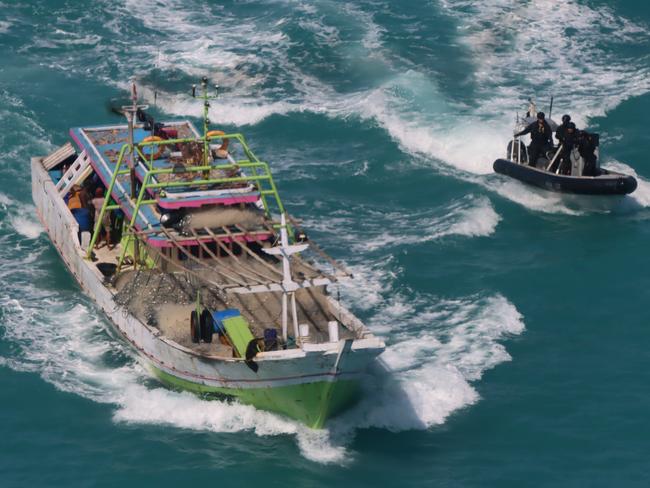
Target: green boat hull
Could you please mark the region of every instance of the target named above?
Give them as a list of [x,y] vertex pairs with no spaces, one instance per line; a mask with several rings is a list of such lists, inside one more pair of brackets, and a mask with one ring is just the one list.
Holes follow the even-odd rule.
[[324,381],[284,386],[262,388],[240,389],[217,387],[191,382],[172,375],[152,366],[155,375],[164,383],[173,388],[190,391],[198,394],[237,397],[242,403],[249,404],[260,409],[282,414],[302,422],[308,426],[315,429],[322,428],[327,420],[337,415],[357,402],[360,396],[360,386],[358,380],[348,380]]

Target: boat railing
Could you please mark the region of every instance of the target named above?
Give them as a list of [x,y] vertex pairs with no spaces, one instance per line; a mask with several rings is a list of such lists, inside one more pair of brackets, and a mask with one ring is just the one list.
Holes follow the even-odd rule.
[[510,154],[508,159],[514,162],[519,163],[519,149],[517,152],[517,161],[514,161],[514,153],[515,145],[517,144],[518,140],[517,136],[514,136],[512,142],[510,150]]

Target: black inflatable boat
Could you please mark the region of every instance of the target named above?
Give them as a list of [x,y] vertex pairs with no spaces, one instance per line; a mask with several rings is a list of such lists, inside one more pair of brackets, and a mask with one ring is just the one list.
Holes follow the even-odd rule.
[[603,169],[598,169],[598,176],[577,176],[556,174],[543,168],[533,167],[523,163],[518,163],[505,159],[497,159],[493,165],[494,171],[514,178],[526,183],[534,185],[551,191],[578,194],[601,195],[619,195],[632,193],[637,187],[637,182],[634,177]]
[[[622,195],[632,193],[637,187],[637,180],[631,176],[600,168],[599,155],[599,134],[576,130],[578,134],[568,157],[560,165],[560,148],[548,147],[533,165],[529,165],[529,149],[517,135],[507,144],[506,158],[496,160],[493,165],[494,171],[550,191],[577,194],[600,195]],[[521,118],[517,115],[514,134],[538,120],[530,115],[536,113],[535,103],[529,100],[530,104],[527,115]],[[550,117],[546,119],[552,131],[556,130],[558,126]]]

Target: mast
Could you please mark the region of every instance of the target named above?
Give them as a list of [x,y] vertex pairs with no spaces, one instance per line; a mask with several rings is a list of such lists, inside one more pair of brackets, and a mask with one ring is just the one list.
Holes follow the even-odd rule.
[[[131,86],[131,105],[122,107],[124,113],[127,119],[128,127],[128,138],[129,152],[128,165],[130,169],[131,199],[135,208],[135,203],[137,199],[137,192],[136,188],[137,184],[136,169],[135,171],[136,162],[134,144],[134,133],[135,117],[138,109],[147,109],[148,105],[137,105],[138,98],[135,77],[130,78]],[[134,267],[137,266],[140,256],[139,241],[136,237],[134,241]]]
[[272,248],[263,248],[262,250],[268,254],[273,255],[282,255],[283,270],[282,293],[282,334],[285,344],[287,340],[288,318],[288,299],[291,298],[291,306],[294,335],[295,339],[299,337],[297,312],[296,307],[295,291],[301,287],[292,280],[290,265],[290,256],[295,253],[302,252],[308,248],[309,244],[290,245],[288,235],[286,221],[286,215],[284,212],[281,216],[280,239],[280,245]]
[[[208,78],[204,76],[201,80],[201,95],[199,96],[203,101],[203,128],[204,150],[203,164],[207,166],[209,162],[209,143],[207,137],[207,135],[210,123],[209,116],[210,100],[217,99],[218,95],[217,90],[214,95],[209,95],[208,90]],[[196,99],[196,85],[192,85],[192,96]],[[215,90],[219,89],[218,85],[215,85]]]

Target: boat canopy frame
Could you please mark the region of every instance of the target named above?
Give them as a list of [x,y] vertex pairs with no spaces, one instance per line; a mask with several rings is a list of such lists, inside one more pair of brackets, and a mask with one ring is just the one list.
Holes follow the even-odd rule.
[[[134,144],[125,143],[121,148],[107,191],[107,196],[100,211],[87,252],[87,259],[91,258],[93,248],[101,230],[101,225],[106,211],[121,209],[122,205],[109,203],[114,188],[119,176],[128,176],[133,168],[126,167],[127,155],[134,154],[145,163],[143,176],[137,198],[134,203],[131,196],[125,192],[122,197],[130,200],[132,207],[131,219],[126,227],[130,234],[129,239],[133,239],[133,232],[141,206],[158,204],[158,199],[146,197],[149,190],[163,190],[176,187],[195,187],[219,184],[237,184],[246,182],[254,184],[260,196],[266,216],[270,219],[274,210],[281,214],[285,211],[267,162],[259,160],[248,146],[243,135],[239,133],[228,134],[193,138],[180,138],[157,141],[150,141]],[[203,143],[205,147],[209,147],[210,141],[217,139],[238,141],[248,159],[244,160],[236,160],[230,159],[228,163],[205,162],[209,154],[204,150],[204,164],[183,166],[182,172],[173,167],[161,168],[154,167],[154,150],[148,157],[144,152],[144,148],[152,146],[184,144],[189,143]],[[214,178],[206,177],[197,180],[185,181],[157,181],[154,176],[164,174],[181,174],[207,172],[214,170],[250,170],[251,176],[241,172],[236,176]],[[124,246],[118,267],[122,264],[128,246]]]

